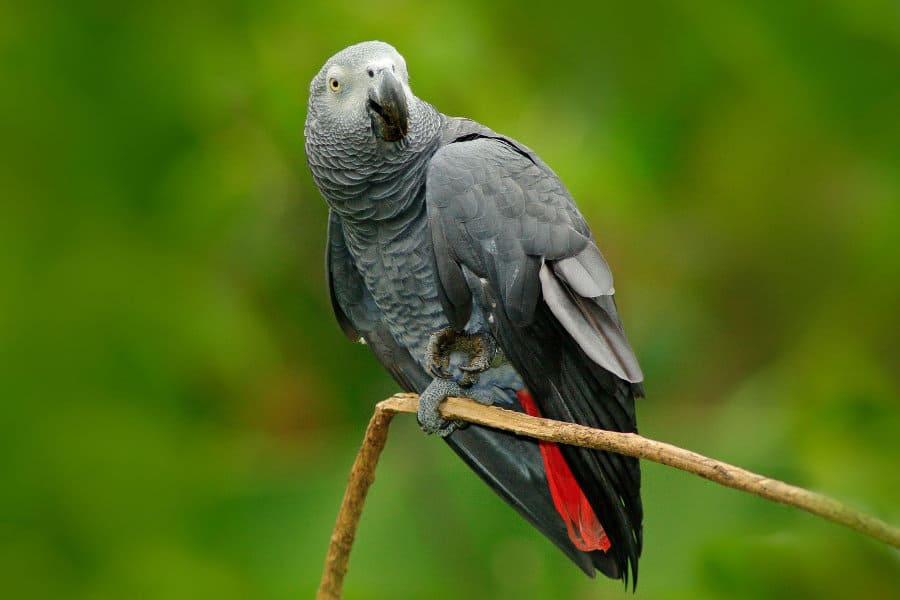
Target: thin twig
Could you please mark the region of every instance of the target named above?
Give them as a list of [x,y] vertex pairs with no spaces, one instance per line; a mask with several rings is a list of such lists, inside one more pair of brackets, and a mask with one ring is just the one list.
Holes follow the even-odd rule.
[[363,442],[352,467],[333,533],[330,540],[325,566],[317,595],[317,600],[339,600],[342,595],[343,582],[350,554],[368,490],[374,481],[377,462],[386,443],[391,420],[397,412],[379,403],[367,427]]
[[[544,440],[610,451],[659,463],[698,475],[718,484],[754,494],[766,499],[797,508],[850,528],[900,549],[900,529],[881,520],[851,508],[829,497],[748,471],[670,444],[649,439],[636,434],[606,431],[575,424],[534,417],[521,413],[483,405],[466,398],[450,398],[441,405],[442,416],[448,419],[461,420]],[[387,427],[391,415],[402,412],[416,414],[419,396],[412,394],[398,394],[377,405],[363,444],[354,466],[329,549],[318,598],[325,599],[339,598],[348,557],[366,493],[374,477],[375,462],[386,439]],[[380,415],[388,420],[377,432],[375,425]],[[363,460],[363,454],[370,454],[375,443],[374,459]],[[351,511],[347,506],[351,497],[358,500]],[[357,472],[364,466],[373,470],[369,474]]]

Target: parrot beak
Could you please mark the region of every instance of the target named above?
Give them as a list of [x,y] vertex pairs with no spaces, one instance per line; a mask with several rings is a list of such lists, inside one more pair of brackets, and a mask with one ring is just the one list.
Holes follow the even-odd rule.
[[406,97],[403,86],[389,70],[381,70],[369,90],[367,106],[372,119],[373,131],[384,140],[394,142],[399,141],[407,135],[409,115]]

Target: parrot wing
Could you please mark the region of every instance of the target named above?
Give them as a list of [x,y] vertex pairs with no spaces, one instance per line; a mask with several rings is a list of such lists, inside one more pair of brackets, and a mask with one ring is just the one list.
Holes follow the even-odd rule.
[[[612,276],[572,198],[556,175],[527,148],[496,134],[492,136],[468,135],[444,146],[431,158],[426,183],[426,201],[431,223],[441,300],[452,327],[464,329],[475,302],[486,316],[505,356],[521,375],[542,416],[617,431],[635,432],[634,398],[642,394],[642,373],[619,320],[613,297]],[[608,576],[628,578],[629,562],[635,583],[642,536],[639,463],[636,459],[612,453],[561,445],[562,455],[611,542],[607,552],[591,551],[595,565]]]

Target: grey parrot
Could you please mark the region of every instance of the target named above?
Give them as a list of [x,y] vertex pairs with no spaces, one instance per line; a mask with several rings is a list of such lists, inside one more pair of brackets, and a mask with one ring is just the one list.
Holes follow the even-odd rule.
[[329,210],[326,269],[333,310],[343,331],[352,341],[365,343],[404,390],[421,394],[417,421],[427,433],[437,433],[498,494],[592,578],[596,571],[635,584],[642,545],[642,511],[639,461],[618,454],[544,442],[474,425],[443,420],[437,406],[448,396],[463,396],[515,411],[621,432],[636,432],[634,399],[643,395],[641,371],[617,313],[611,272],[567,189],[551,169],[529,148],[470,119],[445,116],[411,92],[405,59],[389,44],[373,41],[350,46],[331,57],[311,81],[304,134],[308,166]]

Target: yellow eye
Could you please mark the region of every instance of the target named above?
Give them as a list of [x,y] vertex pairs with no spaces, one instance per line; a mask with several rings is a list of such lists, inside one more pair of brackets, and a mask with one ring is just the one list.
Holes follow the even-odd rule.
[[340,82],[336,79],[334,78],[330,78],[328,82],[329,86],[332,91],[336,92],[340,90],[341,86]]

